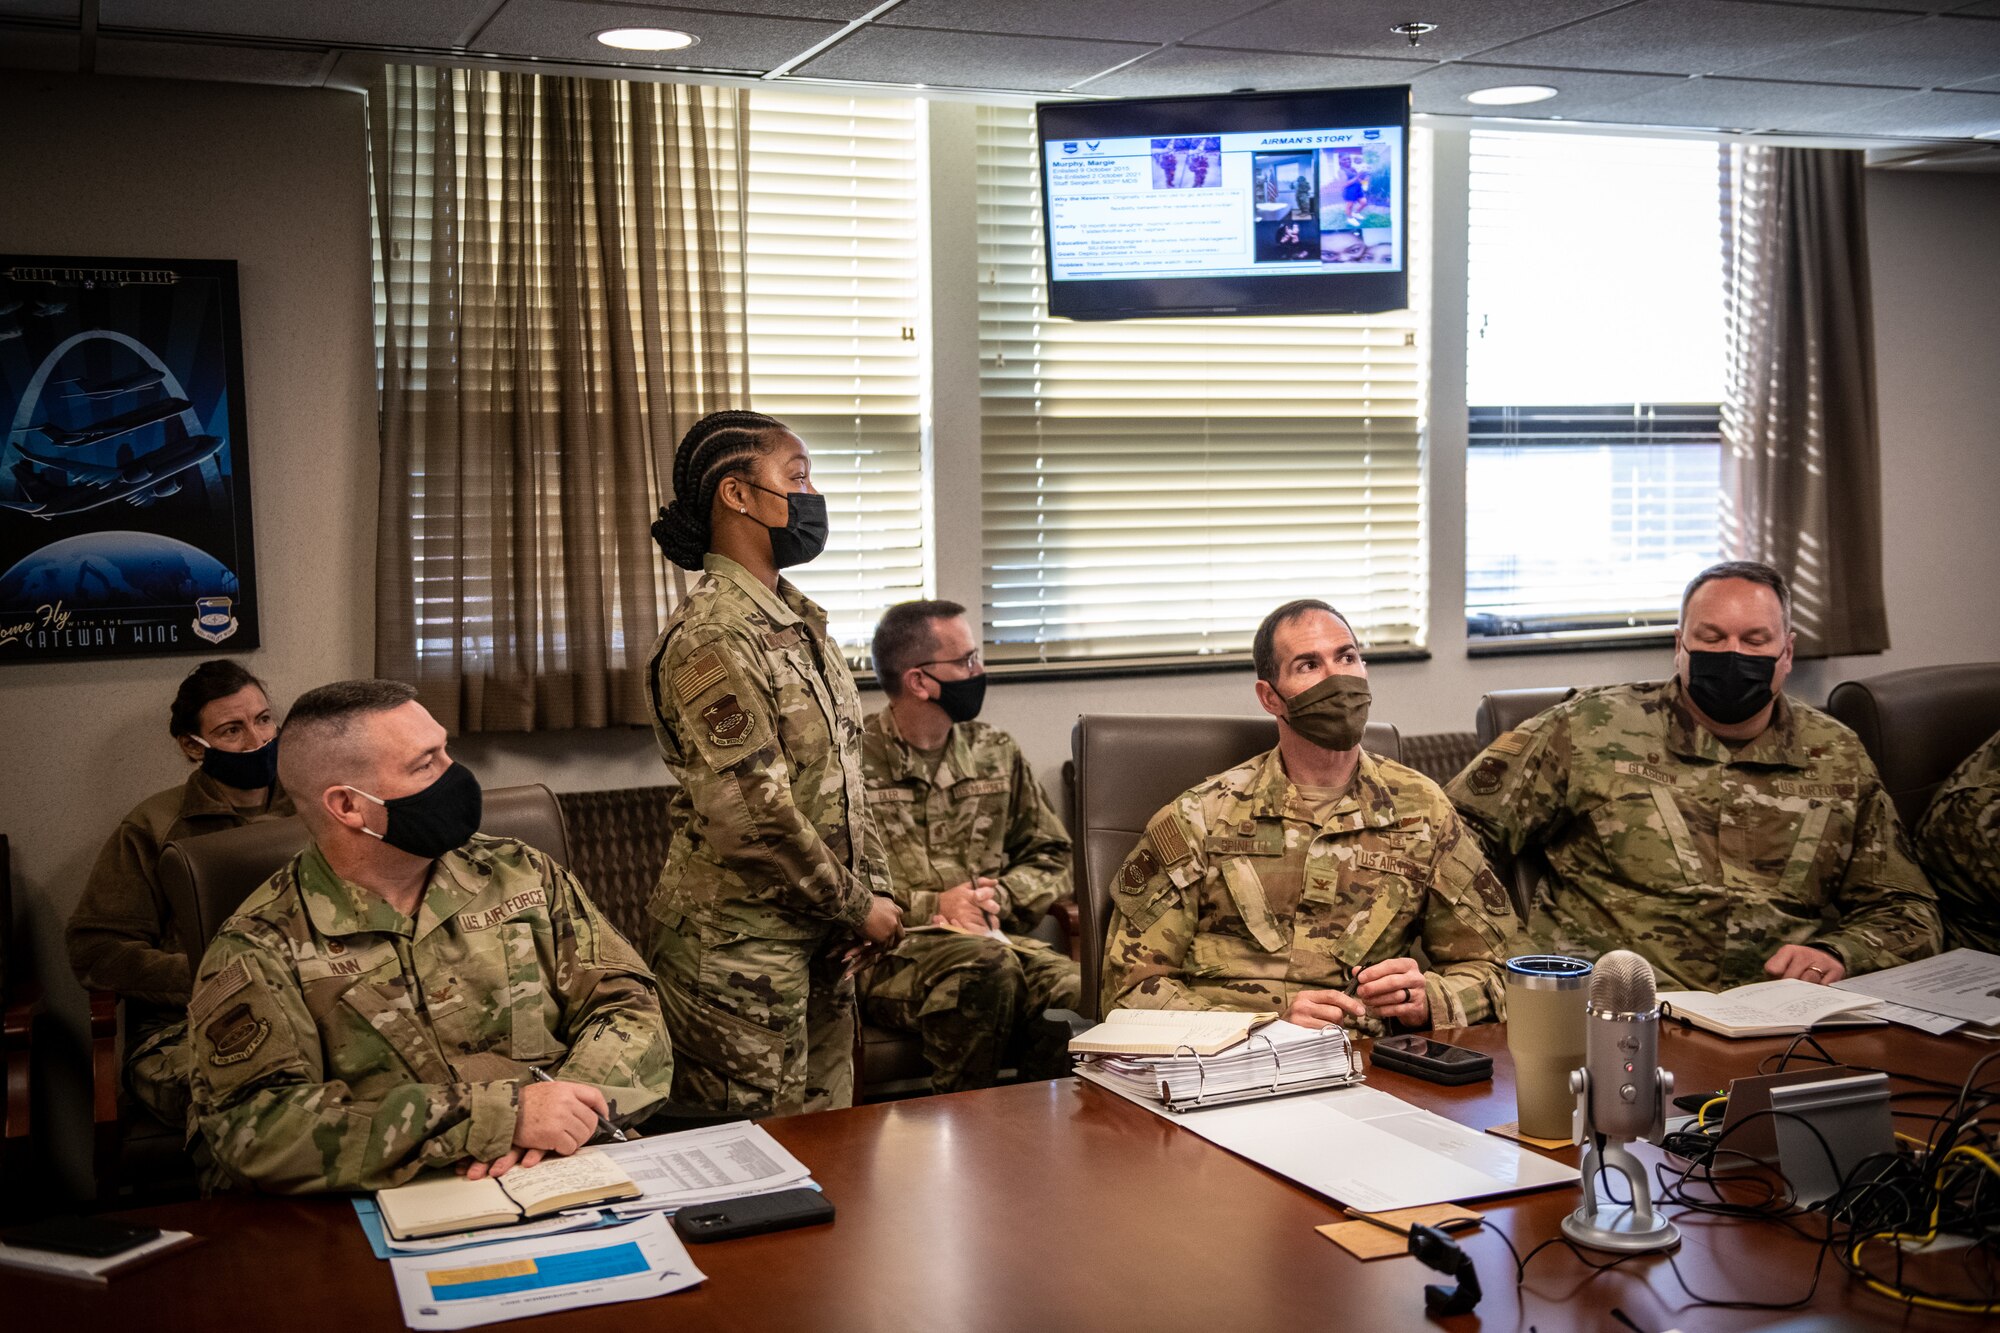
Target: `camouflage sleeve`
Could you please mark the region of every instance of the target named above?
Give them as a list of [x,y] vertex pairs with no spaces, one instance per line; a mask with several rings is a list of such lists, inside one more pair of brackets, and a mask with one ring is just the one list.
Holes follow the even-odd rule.
[[1854,849],[1832,901],[1840,919],[1836,928],[1807,941],[1835,952],[1849,974],[1868,972],[1928,957],[1942,948],[1943,936],[1936,895],[1911,855],[1891,800],[1871,770],[1856,822]]
[[1571,748],[1567,714],[1555,708],[1498,737],[1445,786],[1447,796],[1478,839],[1494,869],[1504,877],[1512,874],[1514,859],[1526,848],[1541,846],[1566,818]]
[[1926,811],[1915,836],[1937,896],[1950,947],[1969,947],[1988,952],[2000,952],[2000,784],[1990,781],[1982,785],[1948,786]]
[[178,1006],[186,1003],[191,989],[190,965],[175,941],[168,939],[157,868],[161,849],[143,827],[126,820],[104,845],[66,928],[66,943],[73,969],[82,985],[157,1004]]
[[1004,842],[1006,863],[1000,878],[999,896],[1004,927],[1021,934],[1032,932],[1054,903],[1071,891],[1071,840],[1024,757],[1016,747],[1013,755],[1009,820]]
[[700,832],[724,865],[754,884],[772,886],[771,902],[801,914],[859,927],[878,888],[887,892],[886,878],[856,873],[830,849],[795,797],[791,766],[778,736],[776,701],[747,674],[739,661],[748,650],[731,642],[725,630],[692,637],[677,634],[658,662],[658,691],[688,754],[680,776],[700,825]]
[[1102,1011],[1118,1008],[1208,1009],[1219,1008],[1190,991],[1182,980],[1184,963],[1197,926],[1198,900],[1188,891],[1205,875],[1201,839],[1177,806],[1170,806],[1157,815],[1117,873],[1110,896],[1114,910],[1109,924],[1101,973]]
[[267,927],[239,918],[220,932],[204,956],[189,1011],[193,1116],[221,1169],[236,1180],[276,1193],[374,1190],[404,1182],[425,1168],[449,1167],[462,1160],[495,1160],[511,1147],[518,1106],[518,1082],[408,1083],[378,1102],[358,1102],[346,1082],[328,1079],[322,1044],[282,941]]
[[[550,913],[557,943],[556,980],[563,1007],[560,1037],[569,1049],[555,1073],[561,1079],[598,1085],[612,1106],[613,1118],[628,1123],[669,1096],[674,1056],[652,970],[590,900],[571,873],[535,851],[534,856],[552,888]],[[537,985],[539,976],[516,980]]]
[[1447,806],[1438,815],[1438,847],[1422,925],[1423,948],[1432,968],[1424,976],[1433,1027],[1462,1026],[1505,1018],[1505,984],[1501,963],[1517,947],[1520,927],[1508,895],[1462,823]]

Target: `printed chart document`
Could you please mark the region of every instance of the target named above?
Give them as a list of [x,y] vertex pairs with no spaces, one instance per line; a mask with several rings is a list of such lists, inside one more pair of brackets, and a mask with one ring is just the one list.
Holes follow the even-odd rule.
[[647,1298],[688,1288],[706,1280],[664,1218],[655,1216],[619,1227],[516,1242],[455,1254],[397,1256],[390,1261],[407,1326],[414,1330],[460,1329],[552,1312]]
[[1923,960],[1835,982],[1835,988],[1988,1027],[2000,1024],[2000,955],[1960,948]]
[[401,1241],[509,1224],[584,1205],[637,1197],[641,1188],[600,1149],[587,1148],[571,1156],[548,1158],[533,1167],[517,1167],[499,1178],[488,1177],[475,1181],[449,1173],[426,1177],[398,1187],[377,1191],[376,1200],[389,1235]]
[[1070,1054],[1170,1056],[1183,1052],[1210,1056],[1244,1041],[1253,1029],[1274,1021],[1275,1015],[1237,1012],[1121,1009],[1113,1011],[1106,1020],[1068,1042]]
[[[1442,1202],[1457,1202],[1571,1184],[1579,1179],[1578,1169],[1500,1138],[1478,1132],[1369,1087],[1359,1086],[1174,1115],[1171,1121],[1252,1162],[1349,1207],[1375,1213]],[[1137,1104],[1168,1117],[1158,1103],[1121,1093]]]
[[809,1170],[760,1127],[747,1121],[645,1138],[600,1149],[637,1183],[640,1192],[637,1198],[614,1205],[612,1211],[621,1216],[670,1213],[688,1205],[811,1185]]
[[1672,1017],[1685,1019],[1695,1026],[1732,1039],[1795,1034],[1820,1026],[1874,1024],[1883,1020],[1875,1011],[1876,999],[1793,978],[1747,984],[1718,994],[1701,991],[1662,991],[1656,997],[1663,1006],[1671,1006]]

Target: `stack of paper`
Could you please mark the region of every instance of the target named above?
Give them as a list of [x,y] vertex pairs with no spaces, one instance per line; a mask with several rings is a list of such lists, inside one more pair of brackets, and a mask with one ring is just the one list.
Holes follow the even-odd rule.
[[601,1149],[640,1187],[640,1197],[615,1204],[610,1211],[621,1217],[638,1217],[655,1213],[670,1214],[685,1206],[813,1185],[808,1169],[758,1126],[746,1121],[605,1145]]
[[1279,1019],[1261,1026],[1245,1041],[1218,1054],[1204,1056],[1187,1054],[1154,1056],[1112,1055],[1094,1057],[1086,1067],[1108,1086],[1157,1101],[1170,1108],[1240,1100],[1253,1095],[1274,1095],[1309,1087],[1331,1087],[1360,1078],[1361,1065],[1346,1031],[1335,1026],[1313,1031]]
[[1936,1034],[1951,1032],[1969,1023],[1990,1029],[2000,1024],[2000,955],[1961,948],[1913,963],[1848,978],[1834,984],[1836,989],[1880,1000],[1877,1012],[1893,1021]]
[[146,1265],[171,1252],[195,1243],[195,1236],[185,1231],[163,1230],[158,1237],[111,1256],[94,1257],[0,1243],[0,1268],[28,1270],[69,1281],[105,1285],[116,1274]]
[[1113,1011],[1104,1021],[1070,1040],[1067,1051],[1074,1055],[1212,1055],[1244,1041],[1253,1029],[1273,1021],[1273,1014],[1243,1012],[1121,1009]]

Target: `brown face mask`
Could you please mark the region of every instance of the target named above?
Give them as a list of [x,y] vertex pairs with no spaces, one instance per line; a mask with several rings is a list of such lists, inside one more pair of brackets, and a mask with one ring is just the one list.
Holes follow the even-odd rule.
[[1329,675],[1314,685],[1287,700],[1287,721],[1294,731],[1310,742],[1324,749],[1336,751],[1352,750],[1360,743],[1367,720],[1372,694],[1365,678],[1347,675]]

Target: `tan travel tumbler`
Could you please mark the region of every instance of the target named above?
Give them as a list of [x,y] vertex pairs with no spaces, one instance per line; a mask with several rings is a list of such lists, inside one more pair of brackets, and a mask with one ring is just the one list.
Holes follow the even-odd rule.
[[1513,1060],[1519,1132],[1535,1138],[1570,1139],[1576,1098],[1569,1081],[1571,1072],[1584,1064],[1586,1052],[1585,1008],[1593,965],[1586,960],[1558,955],[1526,955],[1507,960],[1508,1045]]

